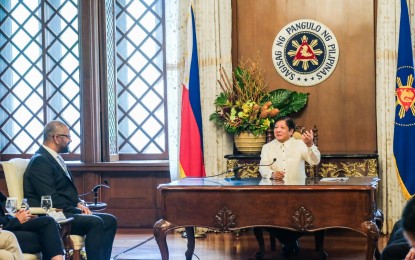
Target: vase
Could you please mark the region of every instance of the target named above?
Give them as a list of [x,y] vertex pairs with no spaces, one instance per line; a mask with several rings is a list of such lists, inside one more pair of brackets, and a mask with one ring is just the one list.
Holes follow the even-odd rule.
[[242,132],[241,134],[234,136],[234,141],[235,145],[239,152],[243,153],[244,154],[257,154],[261,152],[262,147],[266,142],[266,136],[265,134],[261,134],[257,136],[249,132]]

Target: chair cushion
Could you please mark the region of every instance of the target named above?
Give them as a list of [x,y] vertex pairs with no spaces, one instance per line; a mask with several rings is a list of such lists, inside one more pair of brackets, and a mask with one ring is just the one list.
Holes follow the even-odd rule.
[[71,240],[73,241],[74,249],[75,250],[79,250],[83,248],[84,246],[85,239],[84,236],[74,235],[70,235]]
[[13,259],[13,254],[5,249],[0,249],[0,259],[5,259],[3,260],[9,259]]
[[[36,254],[27,254],[25,253],[23,254],[24,260],[39,260],[41,259],[41,255],[40,253]],[[14,258],[9,258],[12,259]]]
[[2,164],[6,181],[8,192],[10,197],[17,197],[18,205],[20,205],[23,197],[23,176],[26,169],[30,161],[29,159],[14,158],[6,162],[2,162]]

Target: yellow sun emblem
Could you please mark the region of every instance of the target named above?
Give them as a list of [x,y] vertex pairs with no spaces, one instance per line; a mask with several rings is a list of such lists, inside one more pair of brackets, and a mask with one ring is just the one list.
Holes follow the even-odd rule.
[[412,86],[414,79],[414,77],[411,73],[407,78],[407,83],[404,87],[400,78],[401,77],[397,77],[397,83],[398,87],[396,90],[396,95],[397,97],[396,102],[396,106],[400,105],[401,106],[398,114],[399,118],[403,118],[408,110],[411,109],[413,115],[415,116],[415,109],[414,105],[415,101],[415,91],[413,87]]
[[314,47],[318,45],[318,41],[317,39],[313,39],[309,44],[308,42],[308,38],[305,34],[304,34],[301,39],[302,41],[301,45],[297,40],[292,40],[292,45],[295,49],[296,50],[291,50],[286,53],[291,57],[294,57],[292,64],[294,66],[298,66],[299,63],[302,62],[302,67],[304,71],[308,70],[309,66],[308,62],[310,62],[314,65],[318,65],[318,61],[316,56],[318,56],[322,54],[324,52],[320,49],[314,49]]

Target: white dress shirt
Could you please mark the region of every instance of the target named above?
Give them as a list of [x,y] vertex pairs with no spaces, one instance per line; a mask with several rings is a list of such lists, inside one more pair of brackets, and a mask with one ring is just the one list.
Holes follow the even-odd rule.
[[[319,150],[314,144],[309,148],[302,140],[298,140],[291,137],[290,139],[283,143],[282,143],[275,139],[269,143],[266,144],[262,147],[260,164],[259,171],[262,177],[268,179],[272,177],[272,173],[278,171],[284,171],[285,173],[284,181],[289,182],[292,180],[296,180],[299,178],[306,178],[305,169],[305,161],[312,165],[317,165],[320,161],[321,156]],[[275,157],[276,161],[272,163]],[[264,166],[264,165],[272,164],[269,166]]]

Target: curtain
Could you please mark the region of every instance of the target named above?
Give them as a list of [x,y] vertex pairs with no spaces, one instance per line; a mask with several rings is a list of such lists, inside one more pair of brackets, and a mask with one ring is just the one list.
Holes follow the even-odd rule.
[[[405,204],[405,200],[397,179],[393,155],[393,141],[395,106],[395,92],[397,61],[398,42],[400,17],[400,1],[390,0],[378,0],[376,40],[376,82],[377,124],[377,133],[379,160],[380,179],[379,205],[385,215],[385,223],[382,231],[385,233],[390,233],[394,223],[400,218],[402,210]],[[411,25],[411,34],[415,35],[414,17],[415,1],[408,1],[408,8],[410,13]],[[412,45],[414,46],[413,36],[412,38]]]
[[[193,2],[195,18],[198,49],[202,116],[204,147],[204,159],[207,176],[219,174],[224,171],[227,164],[223,156],[232,152],[233,142],[230,136],[223,131],[217,129],[209,120],[209,115],[215,111],[214,98],[221,92],[216,80],[220,78],[219,69],[221,65],[230,75],[232,67],[231,44],[232,15],[231,6],[231,0],[200,0]],[[184,70],[184,63],[186,44],[186,23],[188,16],[188,11],[191,0],[175,0],[166,2],[166,45],[167,79],[169,138],[169,156],[171,179],[174,180],[178,178],[178,156],[180,129],[180,119],[182,82]]]

